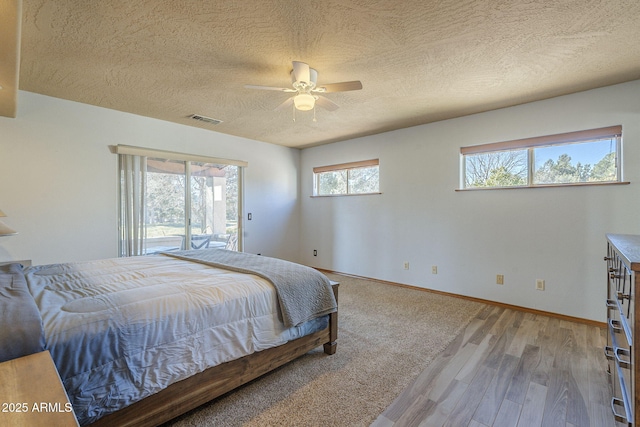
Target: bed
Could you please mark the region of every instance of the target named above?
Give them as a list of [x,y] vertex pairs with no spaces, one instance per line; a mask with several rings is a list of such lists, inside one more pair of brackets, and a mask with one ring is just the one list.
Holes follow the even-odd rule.
[[316,270],[281,260],[219,249],[206,249],[174,252],[148,256],[29,267],[23,270],[18,264],[0,267],[0,320],[2,324],[0,361],[45,350],[50,352],[81,425],[155,426],[180,415],[276,368],[319,346],[328,354],[335,354],[337,334],[337,286]]

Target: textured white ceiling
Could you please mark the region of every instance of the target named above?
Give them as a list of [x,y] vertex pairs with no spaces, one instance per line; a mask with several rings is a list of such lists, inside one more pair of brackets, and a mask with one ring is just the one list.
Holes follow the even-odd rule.
[[[230,0],[215,1],[101,0],[23,0],[20,89],[292,147],[305,147],[465,115],[640,78],[640,2],[636,0],[378,0],[270,1]],[[294,123],[291,110],[272,111],[290,95],[286,93],[245,89],[244,84],[290,87],[291,61],[304,61],[319,71],[318,84],[358,80],[364,85],[361,91],[326,94],[341,108],[331,112],[318,108],[315,114],[298,112]],[[217,126],[205,125],[186,117],[195,113],[224,121]]]

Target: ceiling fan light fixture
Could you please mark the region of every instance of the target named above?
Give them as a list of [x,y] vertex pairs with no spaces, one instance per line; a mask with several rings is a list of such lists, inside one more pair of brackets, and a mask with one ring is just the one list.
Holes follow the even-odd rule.
[[323,94],[331,92],[340,92],[358,90],[362,90],[362,83],[359,81],[352,81],[324,84],[321,86],[317,86],[318,71],[299,61],[293,61],[293,69],[291,75],[293,89],[279,87],[252,85],[245,85],[245,88],[277,91],[296,94],[287,99],[274,109],[279,110],[293,105],[295,115],[295,110],[306,111],[314,110],[317,105],[329,111],[333,111],[339,108],[337,104],[325,97],[317,94]]
[[306,93],[302,93],[294,97],[294,104],[296,108],[301,111],[308,111],[313,109],[315,105],[315,100],[314,96]]

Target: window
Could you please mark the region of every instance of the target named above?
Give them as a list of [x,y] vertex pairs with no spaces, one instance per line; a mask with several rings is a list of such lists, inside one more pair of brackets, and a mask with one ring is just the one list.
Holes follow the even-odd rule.
[[204,157],[124,146],[118,146],[120,173],[120,256],[142,255],[182,249],[201,249],[215,247],[241,251],[241,213],[242,167],[247,163],[229,160]]
[[319,167],[313,168],[314,176],[314,187],[313,196],[319,196],[357,195],[358,194],[379,194],[379,159],[371,160]]
[[618,183],[622,181],[620,163],[622,126],[603,128],[504,142],[465,147],[461,148],[461,188],[479,188],[535,187],[565,185],[581,185],[601,183]]

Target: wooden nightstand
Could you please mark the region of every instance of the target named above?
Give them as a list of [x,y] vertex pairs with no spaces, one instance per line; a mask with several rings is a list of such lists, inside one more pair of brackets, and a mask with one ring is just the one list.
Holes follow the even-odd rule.
[[45,426],[49,427],[78,426],[74,413],[55,366],[48,351],[42,352],[0,363],[0,425],[18,427]]

